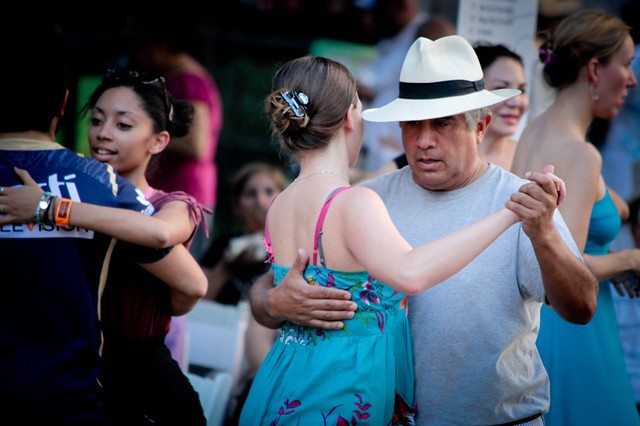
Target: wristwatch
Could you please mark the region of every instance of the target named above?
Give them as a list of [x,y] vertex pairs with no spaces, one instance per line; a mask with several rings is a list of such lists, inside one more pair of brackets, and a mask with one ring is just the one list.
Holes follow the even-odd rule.
[[39,202],[38,206],[40,210],[41,215],[43,211],[47,211],[46,210],[49,206],[52,200],[52,197],[48,197],[45,199],[41,199]]
[[42,223],[44,218],[43,215],[45,215],[46,211],[49,207],[54,197],[51,192],[44,192],[37,206],[34,216],[37,223]]

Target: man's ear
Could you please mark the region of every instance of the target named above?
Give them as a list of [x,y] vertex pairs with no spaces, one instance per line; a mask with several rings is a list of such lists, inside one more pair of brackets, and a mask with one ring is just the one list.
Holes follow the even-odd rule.
[[156,135],[153,142],[149,149],[149,153],[153,155],[157,154],[161,152],[166,148],[170,141],[170,134],[166,131],[162,131]]
[[492,114],[490,113],[483,118],[478,120],[477,124],[476,125],[476,132],[478,136],[477,141],[478,145],[483,139],[484,135],[485,135],[490,123],[492,120]]

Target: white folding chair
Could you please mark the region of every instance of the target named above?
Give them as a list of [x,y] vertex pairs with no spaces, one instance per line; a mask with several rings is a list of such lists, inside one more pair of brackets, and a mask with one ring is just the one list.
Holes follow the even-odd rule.
[[212,377],[205,377],[190,373],[185,373],[194,388],[198,394],[207,421],[206,426],[223,426],[225,422],[232,388],[232,377],[230,373],[224,372],[218,372]]
[[214,372],[228,372],[232,378],[232,389],[236,386],[240,377],[244,358],[244,337],[250,313],[248,303],[243,301],[236,305],[227,305],[207,300],[201,300],[196,305],[187,315],[188,333],[188,358],[190,367],[197,367],[214,370]]

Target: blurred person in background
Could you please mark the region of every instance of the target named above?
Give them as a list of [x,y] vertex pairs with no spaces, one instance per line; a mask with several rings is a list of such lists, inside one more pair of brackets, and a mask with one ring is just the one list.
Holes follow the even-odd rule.
[[[640,248],[640,227],[638,221],[638,208],[640,204],[640,88],[632,87],[629,91],[624,103],[617,115],[610,120],[610,125],[602,149],[602,174],[607,184],[629,203],[630,211],[629,220],[624,222],[620,233],[611,245],[612,250],[623,250],[631,248]],[[619,329],[627,371],[633,388],[636,404],[640,408],[640,352],[637,348],[640,337],[640,301],[615,293],[614,299]],[[631,32],[635,45],[635,56],[631,65],[637,80],[640,79],[640,2],[630,0],[623,5],[619,15],[632,27]],[[632,283],[637,281],[637,277],[630,276]]]
[[[376,59],[370,64],[357,76],[360,96],[364,107],[379,107],[396,98],[398,94],[398,82],[402,65],[407,51],[416,38],[418,29],[428,18],[427,14],[421,10],[420,0],[376,0],[373,11],[375,32],[380,40],[377,45],[378,53]],[[397,123],[370,123],[365,129],[363,140],[363,159],[364,165],[362,169],[366,172],[372,172],[402,152],[401,133]]]
[[[232,210],[239,225],[239,230],[223,234],[216,238],[202,260],[202,267],[208,280],[208,290],[205,298],[224,304],[236,304],[243,300],[247,300],[249,290],[256,279],[269,270],[268,254],[263,244],[267,211],[273,199],[285,189],[288,183],[282,168],[276,165],[257,161],[248,163],[237,170],[232,179],[230,192]],[[240,412],[248,393],[254,376],[277,336],[277,331],[260,325],[250,314],[245,337],[245,367],[231,404],[230,421],[236,424],[239,420]]]
[[498,165],[506,170],[510,170],[517,143],[512,137],[518,128],[521,120],[528,110],[529,104],[523,61],[520,56],[503,45],[497,44],[495,45],[478,45],[474,47],[484,73],[485,87],[491,90],[507,88],[520,90],[520,95],[491,106],[492,120],[482,141],[478,148],[480,157],[489,162]]
[[[600,282],[595,315],[587,325],[578,326],[568,323],[546,306],[542,308],[537,346],[550,378],[551,404],[549,413],[544,415],[547,426],[596,425],[608,424],[625,425],[640,425],[629,380],[625,366],[612,296],[611,279],[627,271],[640,272],[640,250],[632,249],[613,253],[608,247],[620,232],[621,224],[629,214],[628,206],[606,183],[602,175],[602,158],[596,147],[588,141],[586,135],[595,118],[608,119],[617,114],[629,90],[637,86],[637,80],[630,66],[635,53],[629,26],[617,17],[600,10],[588,9],[573,13],[561,21],[539,50],[545,81],[557,92],[550,107],[526,126],[518,143],[512,166],[513,173],[521,176],[528,171],[553,161],[557,175],[565,181],[569,190],[565,202],[559,208],[588,266]],[[630,288],[630,295],[634,296],[635,290]]]
[[[176,16],[170,15],[160,20],[156,17],[139,17],[128,29],[127,33],[132,41],[133,47],[131,54],[132,67],[140,68],[165,77],[168,92],[176,100],[190,101],[194,109],[194,118],[188,134],[179,138],[174,138],[165,151],[148,167],[147,178],[152,186],[167,192],[183,191],[192,196],[200,203],[211,211],[215,211],[218,176],[215,158],[223,122],[223,108],[220,94],[213,77],[208,70],[189,50],[194,41],[191,35],[193,30],[180,15]],[[208,249],[211,241],[205,230],[213,227],[213,215],[205,215],[205,224],[200,226],[189,250],[199,262]]]
[[222,234],[214,240],[209,250],[202,259],[201,264],[209,282],[206,298],[224,304],[236,304],[245,298],[254,280],[270,268],[265,262],[268,256],[263,244],[266,217],[267,211],[273,199],[284,190],[288,183],[284,173],[279,166],[261,162],[251,162],[238,169],[232,178],[231,187],[231,206],[239,226],[239,230]]

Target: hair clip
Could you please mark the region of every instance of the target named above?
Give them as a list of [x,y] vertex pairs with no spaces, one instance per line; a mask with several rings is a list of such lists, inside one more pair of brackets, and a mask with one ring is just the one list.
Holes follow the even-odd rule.
[[285,92],[280,92],[283,98],[289,105],[297,117],[304,117],[307,112],[307,107],[309,100],[308,96],[302,92],[290,91]]
[[543,62],[544,67],[548,66],[555,57],[556,55],[550,46],[550,42],[545,42],[539,47],[538,51],[540,60]]

